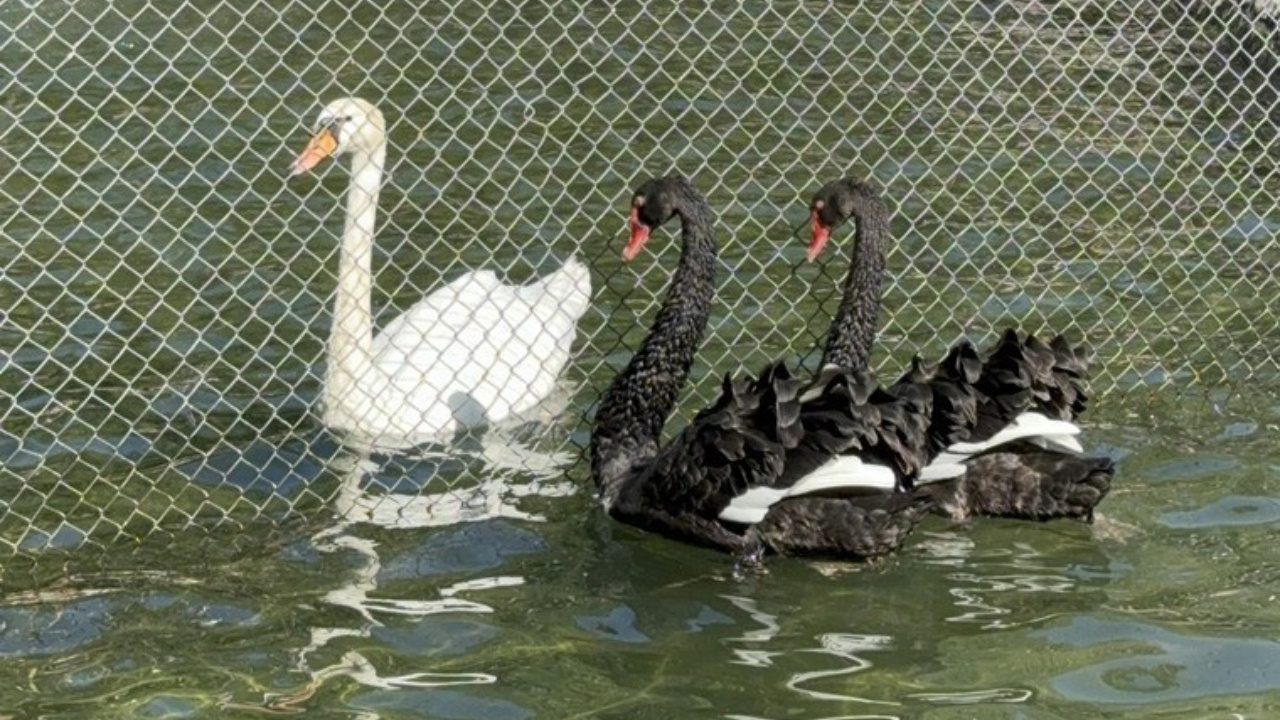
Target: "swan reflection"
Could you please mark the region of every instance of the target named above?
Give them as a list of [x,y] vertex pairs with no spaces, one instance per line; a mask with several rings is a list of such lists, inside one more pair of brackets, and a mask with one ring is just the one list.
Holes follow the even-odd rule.
[[[338,638],[369,638],[388,616],[417,618],[440,614],[489,614],[494,608],[470,596],[487,590],[524,585],[524,578],[514,575],[496,575],[457,582],[438,591],[438,597],[427,599],[397,599],[376,597],[379,575],[385,570],[375,541],[357,534],[361,523],[389,529],[429,528],[501,518],[538,522],[544,517],[518,508],[517,501],[530,497],[564,497],[575,491],[573,484],[563,479],[565,469],[573,460],[572,454],[539,451],[518,437],[527,425],[494,427],[477,437],[463,438],[446,447],[431,445],[390,454],[386,447],[358,446],[331,462],[342,474],[333,505],[335,523],[311,535],[311,545],[320,552],[352,554],[358,561],[343,583],[323,596],[324,603],[352,609],[364,622],[352,627],[312,627],[309,644],[298,652],[296,668],[312,676],[308,688],[290,697],[311,693],[321,683],[335,677],[348,677],[365,686],[378,689],[423,688],[496,683],[497,676],[486,673],[419,672],[383,677],[365,656],[355,651],[344,652],[339,662],[313,669],[310,660],[322,648]],[[433,483],[445,486],[440,491],[426,492]],[[455,465],[465,472],[450,474]]]
[[[898,705],[894,702],[875,700],[856,696],[817,691],[802,686],[811,681],[856,673],[870,668],[873,663],[862,654],[892,649],[892,637],[885,635],[838,633],[824,633],[818,636],[819,647],[799,649],[793,652],[830,655],[844,661],[844,665],[834,669],[791,673],[785,687],[810,699],[851,701],[879,705]],[[721,597],[746,614],[761,627],[748,630],[736,637],[728,638],[727,642],[761,644],[771,642],[782,631],[777,615],[764,611],[755,599],[736,595],[721,595]],[[733,659],[729,663],[759,668],[773,667],[775,659],[784,656],[785,652],[768,650],[762,647],[733,648]],[[884,717],[859,715],[846,717]]]
[[[574,484],[566,480],[554,481],[574,459],[570,452],[544,453],[522,446],[512,439],[487,433],[480,441],[479,451],[470,457],[480,461],[484,473],[469,486],[449,486],[437,492],[375,492],[366,487],[366,481],[376,478],[380,466],[370,451],[340,459],[341,464],[349,463],[334,501],[334,510],[340,522],[327,533],[341,532],[350,524],[367,523],[386,528],[408,528],[437,527],[496,518],[506,518],[536,522],[544,521],[544,517],[520,509],[514,501],[533,496],[556,498],[569,496],[575,492]],[[456,452],[428,450],[401,458],[427,462],[454,461],[466,456]],[[529,481],[519,482],[519,476],[530,476]]]
[[[976,623],[983,629],[1006,629],[1041,623],[1046,615],[1009,621],[1012,610],[997,603],[997,599],[1023,593],[1069,594],[1078,590],[1078,581],[1074,578],[1061,574],[1061,567],[1046,559],[1040,551],[1025,543],[1013,543],[1002,556],[988,552],[983,561],[984,569],[981,573],[961,570],[946,575],[947,580],[954,582],[947,590],[960,612],[944,619],[948,623]],[[973,549],[972,541],[952,533],[934,535],[936,543],[930,546],[931,557],[927,563],[959,568],[970,564]],[[1020,571],[1011,573],[993,572],[991,567],[994,563]]]

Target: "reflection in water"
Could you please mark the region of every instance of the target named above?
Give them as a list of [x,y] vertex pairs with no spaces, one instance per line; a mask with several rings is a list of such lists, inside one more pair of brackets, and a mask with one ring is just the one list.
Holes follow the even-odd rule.
[[[450,686],[488,684],[496,682],[496,676],[483,673],[444,673],[418,672],[392,676],[381,676],[363,654],[355,651],[348,651],[342,655],[340,662],[310,672],[312,680],[300,690],[284,695],[269,695],[266,701],[260,706],[229,702],[222,705],[223,709],[262,710],[279,713],[299,713],[305,711],[304,704],[311,699],[326,681],[335,678],[348,677],[365,686],[385,690],[416,688],[436,688]],[[376,714],[360,716],[374,719],[380,716]]]
[[[1036,702],[1037,690],[1003,674],[984,681],[934,685],[899,681],[899,658],[922,651],[920,647],[902,646],[922,631],[905,628],[900,636],[892,613],[880,619],[870,614],[865,628],[847,626],[845,616],[800,636],[816,638],[817,646],[798,638],[791,617],[796,608],[772,610],[764,598],[725,594],[720,596],[741,613],[731,613],[744,629],[723,641],[730,647],[729,664],[753,668],[783,683],[797,701],[852,703],[866,708],[868,714],[837,715],[832,717],[869,718],[911,717],[923,706],[976,706],[1025,705]],[[951,600],[941,606],[937,629],[943,637],[955,636],[960,643],[973,632],[945,626],[949,623],[964,623],[976,630],[1010,636],[1009,629],[1042,624],[1045,619],[1072,612],[1083,587],[1108,574],[1082,571],[1078,558],[1066,565],[1050,546],[1014,541],[991,547],[969,530],[922,533],[924,541],[915,546],[920,564],[941,570],[917,579],[923,586],[940,589]],[[867,598],[877,598],[883,590],[866,588]],[[764,719],[761,715],[741,714],[728,717]],[[886,630],[890,632],[845,632],[849,629]]]
[[[574,486],[567,481],[551,482],[551,478],[562,477],[573,456],[538,452],[498,427],[480,436],[479,450],[470,458],[480,461],[484,476],[472,488],[451,487],[437,493],[381,491],[373,480],[381,465],[374,460],[376,449],[367,447],[334,462],[347,465],[334,504],[337,523],[311,536],[312,546],[322,552],[348,551],[360,559],[346,583],[324,595],[324,602],[354,610],[365,622],[359,627],[312,627],[310,643],[298,653],[297,669],[313,677],[307,688],[289,698],[309,697],[327,678],[348,677],[363,685],[382,690],[496,683],[497,677],[487,673],[420,672],[383,677],[366,657],[355,651],[344,652],[339,663],[309,670],[309,657],[336,638],[370,636],[373,628],[383,625],[376,615],[421,617],[445,613],[491,614],[491,606],[459,596],[464,593],[524,585],[523,577],[501,575],[461,581],[443,589],[435,600],[373,598],[383,566],[375,541],[355,535],[353,527],[363,522],[390,529],[434,527],[499,518],[541,521],[542,517],[519,510],[513,500],[530,496],[562,497],[573,492]],[[429,449],[396,460],[449,461],[472,454],[459,446],[447,450]],[[521,475],[530,478],[525,482],[516,482]]]
[[[902,716],[896,715],[887,715],[877,714],[871,715],[861,714],[851,715],[825,716],[811,719],[812,720],[902,720]],[[772,720],[758,716],[734,714],[729,714],[725,716],[728,720]]]
[[[856,673],[870,668],[872,663],[860,655],[864,653],[887,650],[892,646],[892,638],[884,635],[864,635],[844,633],[825,633],[819,636],[819,648],[801,648],[795,652],[825,654],[847,661],[847,666],[835,669],[792,673],[785,687],[811,699],[850,701],[882,705],[897,705],[898,703],[874,700],[850,695],[817,691],[801,686],[810,681]],[[776,616],[761,609],[755,599],[740,596],[721,595],[762,627],[746,631],[740,636],[727,639],[731,642],[762,644],[773,640],[781,629]],[[775,659],[785,653],[759,648],[734,648],[731,663],[764,669],[772,666]],[[876,716],[855,716],[860,717],[880,717]]]
[[[1029,618],[1011,622],[1005,619],[1012,611],[995,603],[995,596],[1006,593],[1037,593],[1064,594],[1074,592],[1077,587],[1076,579],[1060,574],[1061,568],[1052,563],[1046,563],[1041,553],[1033,547],[1024,543],[1014,543],[1007,552],[1007,556],[1000,564],[1026,572],[999,574],[959,571],[946,574],[947,579],[961,584],[949,588],[948,592],[962,611],[946,618],[946,622],[977,623],[984,629],[1007,629],[1040,622],[1044,617]],[[975,547],[971,540],[957,533],[931,533],[931,540],[921,546],[929,555],[925,563],[958,568],[967,566]],[[996,561],[988,552],[989,562]]]
[[[105,589],[76,591],[59,596],[47,593],[28,598],[5,597],[0,609],[0,658],[11,661],[18,658],[62,655],[77,651],[99,640],[105,628],[109,626],[110,603],[107,599],[93,596],[108,593]],[[29,606],[19,607],[20,602]]]
[[496,682],[496,676],[483,673],[442,673],[420,672],[396,676],[383,677],[379,675],[370,662],[361,654],[353,650],[344,654],[340,662],[312,672],[313,684],[318,685],[328,678],[346,676],[354,679],[361,684],[374,688],[387,689],[415,687],[421,688],[477,684],[490,684]]
[[[340,523],[326,532],[330,534],[341,532],[348,525],[364,522],[387,528],[413,528],[443,526],[502,517],[530,521],[543,521],[543,517],[521,511],[514,501],[528,496],[565,497],[576,491],[572,482],[551,482],[550,478],[560,476],[573,459],[569,453],[547,454],[524,447],[510,439],[487,433],[481,440],[481,449],[474,457],[482,461],[485,475],[472,487],[448,487],[436,493],[375,493],[366,491],[365,480],[374,476],[379,467],[368,451],[340,459],[338,463],[350,463],[334,503]],[[432,451],[420,451],[414,458],[425,461],[457,459],[458,452]],[[533,475],[532,480],[522,483],[514,480],[522,474]]]
[[889,650],[892,645],[892,637],[880,635],[863,635],[840,633],[828,633],[820,636],[821,649],[803,649],[799,652],[819,653],[826,654],[848,661],[848,666],[839,669],[798,673],[792,675],[786,686],[812,699],[852,701],[883,705],[900,705],[895,702],[874,700],[850,695],[822,692],[800,687],[802,683],[818,679],[852,674],[869,669],[874,663],[862,657],[863,653]]
[[578,616],[575,621],[579,627],[599,637],[621,642],[638,644],[650,642],[650,638],[635,628],[636,614],[631,608],[624,606],[612,609],[607,615],[599,616],[592,616],[588,615]]
[[[760,610],[755,599],[737,596],[723,595],[721,596],[746,613],[763,627],[748,631],[738,637],[728,639],[732,642],[764,643],[773,639],[780,630],[776,616]],[[733,650],[735,658],[731,663],[763,668],[772,665],[772,659],[782,653],[760,649],[748,648],[738,648]]]
[[[1124,655],[1058,675],[1051,680],[1052,687],[1066,698],[1094,703],[1139,704],[1163,703],[1219,695],[1247,695],[1280,690],[1280,644],[1272,640],[1187,635],[1175,633],[1153,625],[1131,621],[1111,621],[1083,615],[1074,619],[1070,624],[1037,633],[1051,644],[1085,648],[1101,645],[1117,645],[1130,648]],[[1084,657],[1096,657],[1093,652]]]
[[456,597],[457,592],[490,588],[515,586],[523,584],[522,578],[501,576],[464,582],[444,589],[439,600],[399,600],[370,598],[369,593],[377,587],[376,578],[382,567],[373,541],[346,535],[316,548],[329,552],[339,549],[352,549],[365,561],[354,572],[355,576],[345,585],[326,594],[323,599],[329,603],[353,609],[373,625],[382,625],[373,617],[373,613],[415,616],[423,616],[447,612],[489,613],[493,610],[485,605]]
[[975,545],[971,538],[966,534],[958,532],[921,532],[924,540],[916,546],[917,551],[923,553],[927,564],[957,567],[962,566],[969,562],[974,552]]
[[950,692],[914,693],[907,696],[912,699],[943,705],[965,705],[991,703],[1000,703],[1013,704],[1026,702],[1034,696],[1031,690],[1012,688],[995,688],[983,690],[964,692]]
[[373,541],[345,534],[329,540],[313,538],[317,549],[328,553],[343,549],[353,551],[362,559],[348,582],[323,596],[325,602],[354,609],[366,621],[361,627],[315,627],[311,629],[311,642],[298,653],[297,669],[313,676],[306,691],[308,695],[326,679],[338,676],[348,676],[365,685],[384,689],[398,687],[435,687],[496,682],[496,676],[476,673],[416,673],[392,677],[380,677],[372,665],[361,655],[353,651],[344,654],[340,663],[315,670],[309,670],[308,657],[334,639],[346,637],[369,637],[373,628],[383,623],[374,617],[375,613],[419,617],[443,613],[492,613],[492,607],[456,596],[459,592],[520,585],[524,582],[521,577],[505,576],[477,579],[456,584],[442,590],[440,599],[428,600],[377,599],[370,596],[377,587],[377,577],[382,565]]
[[1178,529],[1194,529],[1268,524],[1280,521],[1280,499],[1265,497],[1233,496],[1219,498],[1197,510],[1165,512],[1161,518],[1161,523],[1168,527]]

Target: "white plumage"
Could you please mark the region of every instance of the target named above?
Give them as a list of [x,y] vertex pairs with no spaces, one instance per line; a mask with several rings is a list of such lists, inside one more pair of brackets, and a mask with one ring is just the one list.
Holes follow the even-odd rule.
[[329,155],[351,154],[352,180],[340,255],[338,281],[323,398],[325,425],[369,442],[398,444],[444,438],[461,428],[499,421],[531,409],[550,394],[569,358],[577,322],[586,311],[592,290],[587,266],[572,258],[554,273],[526,285],[503,284],[491,270],[472,271],[446,283],[373,335],[371,261],[378,196],[387,151],[383,115],[367,101],[348,98],[329,103],[319,116],[316,135],[290,168],[293,175],[305,172]]
[[837,456],[787,488],[757,487],[733,498],[730,504],[717,516],[724,521],[749,524],[761,522],[767,514],[770,507],[787,498],[822,492],[868,493],[891,492],[896,488],[896,479],[892,470],[885,466],[866,463],[856,456]]
[[972,457],[1017,440],[1026,440],[1047,449],[1070,453],[1082,453],[1083,449],[1077,437],[1082,430],[1072,422],[1051,419],[1040,413],[1026,412],[1021,414],[1010,424],[985,441],[974,443],[963,442],[955,443],[942,452],[920,472],[919,482],[928,482],[958,477],[964,474],[966,469],[964,463]]

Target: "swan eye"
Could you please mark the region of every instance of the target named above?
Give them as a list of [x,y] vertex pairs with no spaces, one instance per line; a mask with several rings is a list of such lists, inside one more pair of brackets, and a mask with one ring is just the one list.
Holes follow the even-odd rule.
[[340,129],[344,123],[350,123],[353,118],[349,115],[344,116],[327,118],[321,119],[316,126],[315,130],[325,129],[332,133],[336,139],[340,134]]
[[633,201],[633,207],[640,208],[644,206],[647,198],[643,195],[636,195]]
[[826,205],[825,201],[821,199],[816,199],[813,203],[812,209],[816,211],[820,211],[824,209]]

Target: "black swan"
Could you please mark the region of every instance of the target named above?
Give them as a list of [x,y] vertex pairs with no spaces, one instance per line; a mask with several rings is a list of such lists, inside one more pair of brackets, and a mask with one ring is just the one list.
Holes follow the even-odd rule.
[[[1115,466],[1109,458],[1084,456],[1075,422],[1088,401],[1082,385],[1087,363],[1085,350],[1073,347],[1060,334],[1047,345],[1030,333],[1024,340],[1010,328],[987,354],[975,383],[976,412],[962,442],[935,440],[932,461],[919,473],[919,483],[938,482],[933,491],[936,509],[960,521],[972,514],[1043,520],[1062,516],[1092,521],[1094,508],[1108,493]],[[881,283],[889,234],[889,212],[870,184],[849,177],[823,185],[810,204],[812,234],[808,254],[811,261],[819,255],[834,228],[853,217],[855,226],[853,252],[840,307],[831,325],[823,357],[824,366],[865,372],[877,332]],[[937,373],[918,359],[900,382],[928,383]]]
[[[716,248],[709,205],[685,178],[665,177],[644,182],[634,193],[630,210],[630,238],[622,256],[633,260],[655,228],[677,215],[682,221],[682,254],[662,306],[641,347],[607,389],[596,411],[590,442],[591,473],[603,506],[615,519],[672,538],[737,554],[747,563],[755,563],[763,553],[828,555],[848,559],[872,558],[896,549],[933,503],[931,493],[905,489],[927,460],[934,411],[929,383],[907,383],[887,390],[876,387],[865,373],[832,366],[807,385],[795,380],[782,362],[768,366],[757,377],[725,378],[721,395],[664,447],[659,439],[701,342],[715,294]],[[981,367],[971,347],[951,353],[930,383],[941,386],[966,373],[972,383]]]

